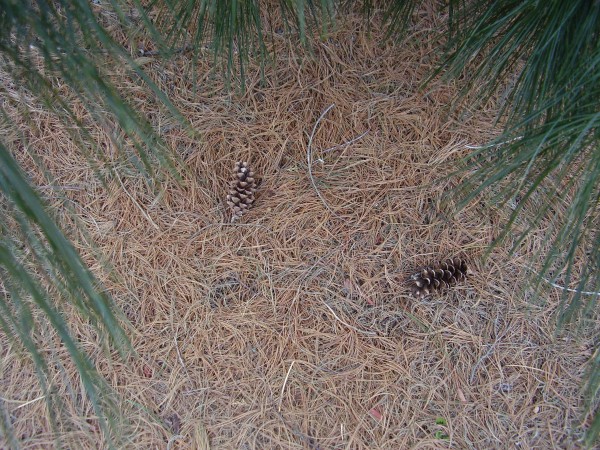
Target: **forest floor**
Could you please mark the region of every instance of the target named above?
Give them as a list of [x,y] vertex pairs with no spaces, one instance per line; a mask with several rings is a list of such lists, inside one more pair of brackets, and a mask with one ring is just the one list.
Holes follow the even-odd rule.
[[[167,63],[158,56],[144,58],[144,68],[197,131],[195,139],[160,107],[142,83],[127,67],[113,67],[113,81],[138,110],[146,115],[167,144],[181,159],[181,181],[161,171],[153,185],[115,150],[116,129],[93,120],[70,91],[63,90],[114,168],[105,187],[61,120],[21,92],[13,110],[27,107],[29,120],[14,135],[15,154],[48,203],[56,208],[66,232],[129,321],[128,330],[135,353],[124,360],[108,350],[94,328],[69,309],[71,329],[118,395],[130,448],[292,449],[522,448],[576,448],[585,422],[582,385],[598,322],[591,333],[556,332],[555,317],[562,289],[547,285],[536,302],[523,284],[532,274],[532,256],[545,245],[545,229],[534,230],[511,256],[510,243],[498,245],[486,260],[482,257],[512,211],[478,199],[459,212],[450,191],[469,173],[449,177],[470,146],[482,145],[499,131],[495,124],[498,98],[477,109],[463,108],[459,116],[448,108],[461,83],[436,82],[425,90],[420,87],[434,66],[444,20],[425,10],[413,31],[401,43],[386,42],[376,17],[369,29],[361,16],[346,16],[326,38],[310,42],[311,52],[295,46],[287,33],[273,33],[277,54],[261,76],[258,63],[249,63],[246,92],[227,88],[207,57],[196,64],[197,88],[193,89],[191,55],[183,52]],[[45,402],[32,400],[42,395],[32,364],[2,338],[1,392],[15,432],[26,448],[52,448],[55,443]],[[48,353],[58,361],[54,389],[65,398],[59,429],[64,448],[98,448],[104,446],[66,350],[50,330],[46,330]],[[468,280],[423,299],[412,298],[405,279],[421,266],[458,255],[469,261]],[[225,199],[236,161],[248,161],[260,181],[255,205],[241,220],[231,223]],[[17,148],[19,132],[28,138],[27,150]]]

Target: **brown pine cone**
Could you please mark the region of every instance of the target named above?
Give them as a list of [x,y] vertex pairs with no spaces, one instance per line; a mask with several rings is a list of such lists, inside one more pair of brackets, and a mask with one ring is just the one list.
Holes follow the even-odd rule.
[[234,169],[236,180],[231,183],[229,193],[227,196],[227,203],[232,212],[231,222],[233,222],[240,218],[252,205],[255,199],[256,183],[254,176],[254,172],[251,171],[247,162],[237,162]]
[[422,298],[437,290],[449,287],[466,278],[468,268],[465,260],[460,258],[449,259],[444,262],[438,262],[433,265],[423,268],[420,272],[416,273],[410,277],[411,294],[413,297]]

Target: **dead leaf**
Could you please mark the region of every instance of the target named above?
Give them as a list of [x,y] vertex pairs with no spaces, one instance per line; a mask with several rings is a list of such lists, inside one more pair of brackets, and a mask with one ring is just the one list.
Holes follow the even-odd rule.
[[378,421],[380,421],[384,418],[383,417],[381,413],[378,409],[374,407],[369,412],[369,413],[372,417]]
[[148,378],[152,378],[153,372],[152,368],[149,365],[145,364],[144,365],[142,369],[142,370],[144,377]]

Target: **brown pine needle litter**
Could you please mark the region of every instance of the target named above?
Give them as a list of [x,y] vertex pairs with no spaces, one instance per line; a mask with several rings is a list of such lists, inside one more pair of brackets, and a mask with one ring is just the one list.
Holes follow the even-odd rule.
[[[556,337],[553,318],[562,291],[549,285],[542,304],[532,304],[519,290],[529,273],[530,256],[542,246],[545,230],[534,231],[518,253],[509,258],[508,247],[499,245],[484,265],[480,258],[511,211],[496,211],[477,201],[456,215],[453,202],[444,196],[460,179],[445,179],[469,145],[482,145],[494,134],[495,104],[463,114],[459,121],[447,108],[460,85],[438,83],[425,92],[418,88],[434,65],[440,19],[424,11],[415,32],[400,44],[383,43],[383,32],[374,20],[370,32],[360,16],[345,17],[327,39],[312,42],[313,56],[301,49],[287,50],[294,37],[275,35],[278,51],[262,82],[257,63],[248,68],[247,91],[242,95],[228,91],[205,60],[198,62],[198,90],[189,83],[192,62],[184,51],[171,64],[150,56],[144,67],[191,123],[201,138],[193,139],[163,112],[128,69],[115,67],[113,80],[140,112],[145,112],[170,147],[184,160],[182,182],[165,179],[151,189],[141,175],[129,169],[115,153],[113,129],[94,122],[68,90],[63,90],[118,173],[104,188],[64,125],[15,84],[2,81],[14,94],[4,105],[21,129],[4,131],[22,165],[48,202],[62,211],[63,227],[131,323],[129,333],[136,353],[127,362],[108,354],[93,328],[81,320],[74,309],[67,311],[71,330],[118,395],[126,417],[121,430],[131,438],[129,448],[294,449],[521,448],[576,448],[583,413],[582,378],[599,322],[590,325],[592,331],[576,339],[563,332]],[[51,330],[43,329],[38,337],[46,343],[48,355],[61,362],[52,385],[65,401],[58,429],[53,431],[32,364],[1,334],[0,401],[15,434],[27,448],[53,448],[57,432],[65,448],[97,449],[105,445],[67,353]],[[423,299],[412,298],[404,281],[417,267],[461,255],[469,255],[468,279]],[[252,208],[232,225],[225,198],[236,161],[249,161],[261,179]],[[19,132],[28,138],[29,148],[54,179],[50,182],[19,143]],[[86,233],[73,231],[76,221]]]

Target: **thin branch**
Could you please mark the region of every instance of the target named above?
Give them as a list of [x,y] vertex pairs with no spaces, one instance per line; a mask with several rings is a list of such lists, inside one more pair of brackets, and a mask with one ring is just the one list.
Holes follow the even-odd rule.
[[117,175],[117,179],[121,185],[122,188],[125,193],[139,210],[142,214],[150,223],[155,229],[160,231],[160,230],[159,226],[155,223],[153,221],[150,217],[144,210],[141,206],[135,199],[127,190],[124,185],[124,184],[121,179]]
[[178,359],[187,377],[191,382],[192,378],[189,373],[186,365],[184,361],[179,347],[178,338],[178,327],[175,331],[174,340],[174,342]]
[[493,343],[489,346],[488,350],[477,362],[472,369],[469,382],[472,386],[480,366],[494,351],[497,346],[498,346],[500,342],[505,336],[507,332],[506,328],[498,337],[498,322],[499,318],[497,316],[494,322],[494,331],[496,338]]
[[517,137],[501,142],[493,143],[481,146],[467,145],[465,145],[465,148],[478,150],[479,149],[485,149],[498,147],[505,144],[509,144],[515,141],[520,140],[524,137],[522,136],[517,136]]
[[[151,50],[139,49],[139,55],[143,57],[148,57],[157,56],[161,55],[165,53],[164,51],[156,50]],[[193,50],[194,47],[190,45],[185,45],[187,46],[182,47],[172,50],[169,51],[170,54],[177,54],[187,52]]]
[[352,144],[363,138],[366,134],[368,134],[369,130],[366,130],[365,132],[349,141],[337,145],[324,150],[323,149],[323,153],[327,153],[339,149],[337,148],[342,148]]
[[20,403],[19,405],[14,408],[17,409],[21,408],[38,401],[46,397],[46,395],[42,395],[34,399],[26,401],[16,400],[12,400],[0,397],[0,400],[7,403]]
[[552,282],[542,277],[542,280],[546,282],[552,286],[559,289],[570,292],[577,293],[584,295],[589,295],[600,296],[600,292],[586,291],[582,291],[565,287]]
[[[560,289],[564,291],[586,295],[600,296],[600,292],[590,291],[582,291],[575,289],[568,288],[555,283],[549,280],[544,277],[541,277],[542,280],[547,283],[553,287]],[[524,266],[528,269],[532,271],[537,275],[539,276],[535,270],[531,267],[527,266]]]
[[177,336],[177,332],[174,337],[174,341],[179,362],[186,373],[187,375],[187,368],[184,362],[179,348]]
[[326,208],[328,210],[336,217],[340,220],[342,218],[339,216],[331,209],[318,189],[312,173],[312,142],[318,126],[320,122],[324,117],[336,104],[332,104],[325,109],[315,123],[308,141],[307,152],[307,159],[309,176],[314,189],[320,199]]
[[328,304],[324,303],[324,304],[338,321],[347,327],[353,330],[366,335],[372,336],[376,336],[377,334],[378,333],[374,332],[362,330],[349,324],[338,317],[334,311]]

